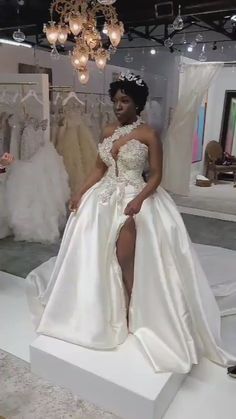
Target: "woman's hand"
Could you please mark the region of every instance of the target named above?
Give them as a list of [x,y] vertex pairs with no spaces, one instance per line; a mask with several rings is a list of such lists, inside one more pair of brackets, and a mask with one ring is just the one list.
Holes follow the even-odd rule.
[[8,153],[5,153],[0,159],[0,165],[5,166],[9,166],[14,160],[14,156]]
[[139,213],[141,209],[143,201],[137,197],[136,198],[129,202],[125,209],[124,214],[130,216],[131,216],[135,215]]
[[71,199],[69,203],[69,210],[72,212],[76,212],[78,209],[80,205],[81,197],[82,199],[82,194],[78,194],[71,198]]

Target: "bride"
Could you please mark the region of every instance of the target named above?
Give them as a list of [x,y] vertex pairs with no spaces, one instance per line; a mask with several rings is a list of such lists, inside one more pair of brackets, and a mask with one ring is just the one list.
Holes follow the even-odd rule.
[[[162,174],[162,150],[160,141],[154,132],[139,116],[144,108],[148,95],[148,86],[139,76],[128,73],[111,84],[110,93],[118,123],[107,127],[100,143],[96,167],[79,193],[71,200],[70,207],[72,211],[65,230],[58,256],[49,279],[50,266],[46,263],[29,276],[30,285],[43,309],[37,332],[85,347],[104,350],[115,348],[126,340],[129,333],[134,335],[141,344],[155,371],[169,371],[185,373],[204,356],[216,363],[227,367],[235,364],[236,359],[223,348],[220,333],[220,313],[203,271],[198,261],[181,217],[170,197],[160,186]],[[145,184],[142,175],[147,161],[149,162],[149,178]]]

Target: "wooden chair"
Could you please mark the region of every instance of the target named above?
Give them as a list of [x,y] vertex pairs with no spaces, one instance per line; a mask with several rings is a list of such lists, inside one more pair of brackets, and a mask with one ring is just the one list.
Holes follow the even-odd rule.
[[207,146],[205,151],[206,167],[206,175],[209,179],[213,180],[214,183],[217,183],[218,179],[218,175],[221,173],[233,173],[234,179],[234,187],[236,187],[236,162],[229,165],[218,164],[217,161],[222,161],[223,159],[223,151],[222,147],[219,142],[215,141],[210,141]]

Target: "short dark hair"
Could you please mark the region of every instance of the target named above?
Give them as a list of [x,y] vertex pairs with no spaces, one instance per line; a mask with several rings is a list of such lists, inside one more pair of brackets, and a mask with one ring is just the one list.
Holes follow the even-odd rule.
[[[138,109],[137,110],[137,114],[140,114],[143,110],[146,104],[149,93],[149,90],[147,85],[143,80],[141,85],[137,84],[136,80],[130,81],[128,79],[120,80],[119,79],[116,81],[111,83],[110,86],[109,93],[111,100],[113,100],[118,90],[119,91],[120,90],[128,96],[132,98],[134,102]],[[137,78],[138,80],[138,75]]]

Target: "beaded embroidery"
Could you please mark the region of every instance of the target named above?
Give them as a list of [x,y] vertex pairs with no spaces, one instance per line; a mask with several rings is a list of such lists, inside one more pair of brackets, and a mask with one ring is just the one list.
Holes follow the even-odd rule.
[[[139,117],[136,122],[128,126],[120,127],[114,132],[112,136],[105,139],[102,144],[99,144],[99,153],[101,158],[108,167],[107,172],[103,179],[102,184],[103,191],[100,196],[100,200],[104,204],[108,203],[111,196],[115,193],[117,193],[117,197],[118,205],[121,204],[125,195],[125,188],[130,185],[134,187],[135,192],[139,193],[145,185],[145,183],[142,177],[142,173],[148,156],[148,148],[146,145],[135,139],[131,139],[121,146],[117,157],[117,161],[115,161],[111,154],[111,150],[114,142],[118,140],[122,136],[126,135],[143,123],[144,122]],[[116,171],[118,167],[118,176]]]

